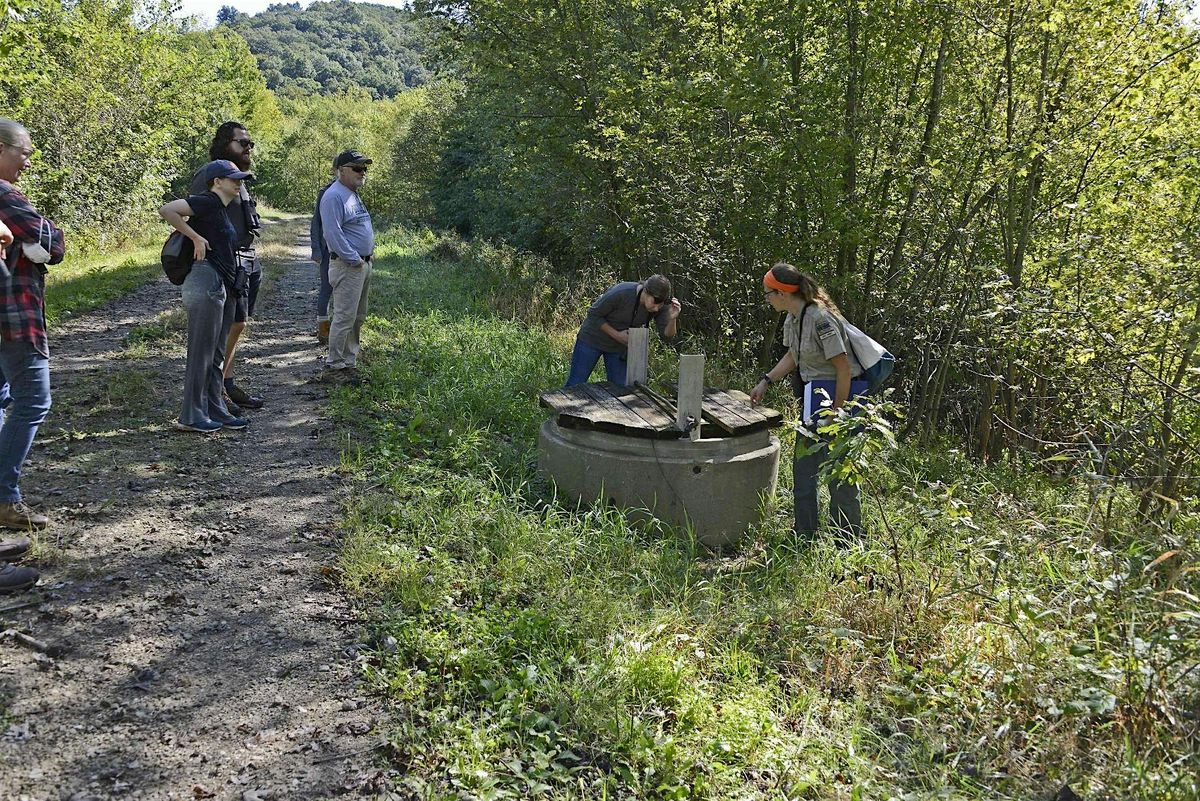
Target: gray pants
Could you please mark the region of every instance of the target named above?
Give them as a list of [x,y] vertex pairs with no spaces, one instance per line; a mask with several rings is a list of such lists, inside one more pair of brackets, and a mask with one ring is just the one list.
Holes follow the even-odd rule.
[[187,352],[182,405],[179,422],[191,425],[211,420],[223,422],[233,418],[223,401],[223,382],[222,375],[225,345],[237,306],[237,298],[228,293],[221,277],[206,260],[194,264],[182,287],[182,298],[188,320]]
[[332,291],[329,310],[330,322],[328,353],[326,369],[343,369],[355,367],[360,347],[360,332],[368,310],[368,296],[372,265],[369,261],[359,266],[352,266],[339,258],[335,258],[330,261],[329,280]]
[[[799,450],[805,445],[802,434],[797,434],[798,446],[793,462],[794,498],[794,522],[796,534],[803,536],[813,536],[818,529],[818,476],[822,463],[828,458],[829,450],[828,444],[822,444],[819,449],[807,455],[799,455]],[[860,538],[862,534],[860,499],[858,486],[850,483],[838,481],[831,477],[829,483],[831,523],[835,529],[834,541],[845,542],[851,538]]]

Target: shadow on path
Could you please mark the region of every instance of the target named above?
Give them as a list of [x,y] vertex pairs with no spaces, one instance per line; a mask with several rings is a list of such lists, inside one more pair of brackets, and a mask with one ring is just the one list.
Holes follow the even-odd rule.
[[[55,658],[0,640],[0,799],[307,799],[369,796],[374,722],[355,691],[350,616],[328,579],[338,543],[334,527],[343,494],[335,437],[321,414],[323,392],[305,382],[319,367],[320,350],[311,334],[315,288],[306,245],[295,223],[281,225],[271,233],[297,245],[270,289],[239,358],[239,380],[268,398],[268,408],[252,413],[250,429],[207,437],[173,432],[183,368],[182,338],[176,333],[137,351],[126,348],[129,331],[180,305],[178,288],[161,279],[52,333],[52,372],[55,406],[31,457],[22,487],[41,499],[54,524],[40,538],[33,563],[42,570],[41,606],[4,614],[1,626],[17,628],[65,650]],[[0,598],[0,608],[37,597],[27,595]]]

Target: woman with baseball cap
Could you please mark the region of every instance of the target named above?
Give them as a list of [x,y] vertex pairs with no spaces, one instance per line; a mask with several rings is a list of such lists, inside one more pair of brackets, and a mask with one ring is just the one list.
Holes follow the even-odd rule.
[[225,210],[233,199],[239,196],[243,181],[253,180],[254,176],[227,160],[215,160],[200,169],[209,191],[164,204],[158,212],[164,219],[193,243],[195,261],[182,286],[182,299],[188,315],[188,341],[182,407],[176,429],[209,434],[224,428],[244,429],[248,421],[230,413],[223,400],[223,379],[224,347],[236,310],[237,300],[247,287],[247,274],[236,257],[237,233]]

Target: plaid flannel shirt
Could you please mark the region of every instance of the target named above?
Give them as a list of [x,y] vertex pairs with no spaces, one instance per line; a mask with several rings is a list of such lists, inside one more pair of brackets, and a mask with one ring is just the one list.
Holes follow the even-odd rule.
[[8,249],[4,262],[6,269],[0,277],[0,303],[4,304],[0,316],[0,338],[5,341],[24,340],[30,342],[40,354],[49,357],[44,302],[45,265],[30,262],[23,251],[21,243],[40,243],[51,255],[50,264],[62,262],[65,250],[63,232],[37,212],[24,195],[7,181],[0,180],[0,219],[12,232],[15,241]]

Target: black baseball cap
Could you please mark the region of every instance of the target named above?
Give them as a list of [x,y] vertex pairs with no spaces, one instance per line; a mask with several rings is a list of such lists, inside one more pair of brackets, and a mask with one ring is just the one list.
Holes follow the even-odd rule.
[[335,159],[334,164],[335,168],[350,165],[370,165],[374,161],[357,150],[346,150],[339,154]]

